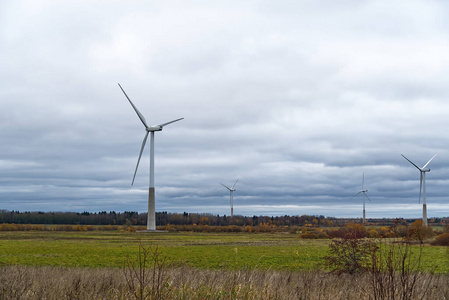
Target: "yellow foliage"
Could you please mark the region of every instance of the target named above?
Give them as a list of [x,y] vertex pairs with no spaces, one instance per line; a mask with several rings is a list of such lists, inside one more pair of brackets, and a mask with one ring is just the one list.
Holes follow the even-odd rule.
[[376,229],[375,228],[371,228],[368,233],[369,238],[377,238],[379,235]]

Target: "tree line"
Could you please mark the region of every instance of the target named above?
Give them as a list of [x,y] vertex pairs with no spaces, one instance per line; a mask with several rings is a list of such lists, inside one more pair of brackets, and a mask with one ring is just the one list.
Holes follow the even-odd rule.
[[[332,226],[344,222],[340,219],[332,218],[327,218],[323,216],[311,216],[307,215],[297,216],[251,216],[244,216],[236,215],[232,217],[225,215],[221,215],[194,213],[169,213],[165,211],[156,213],[157,226],[174,225],[197,225],[220,226],[236,225],[237,226],[257,226],[260,224],[268,224],[278,226],[302,226],[307,224]],[[131,211],[117,212],[113,211],[87,212],[43,212],[39,211],[35,212],[23,211],[25,212],[16,211],[0,210],[0,223],[31,224],[64,224],[71,225],[75,224],[82,225],[145,225],[147,221],[147,213],[139,213],[135,211]]]
[[[361,221],[357,218],[348,218],[350,219],[308,215],[294,216],[246,216],[236,215],[232,217],[225,215],[219,215],[182,212],[184,213],[169,213],[164,211],[162,212],[156,212],[156,222],[158,226],[175,225],[196,225],[219,226],[227,226],[231,225],[240,226],[259,226],[264,224],[272,226],[280,226],[284,227],[297,226],[341,226],[350,223],[356,223]],[[113,211],[87,212],[42,212],[16,211],[0,210],[0,224],[5,223],[23,224],[76,225],[146,225],[147,219],[147,213],[139,213],[135,211],[131,211],[117,212]],[[375,225],[382,225],[403,224],[412,223],[416,219],[388,219],[369,219],[369,223]],[[429,220],[429,223],[440,223],[444,220],[438,218]]]

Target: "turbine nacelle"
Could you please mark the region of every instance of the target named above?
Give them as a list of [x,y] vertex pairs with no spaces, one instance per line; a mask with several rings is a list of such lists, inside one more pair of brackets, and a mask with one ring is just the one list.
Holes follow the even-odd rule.
[[232,192],[236,191],[235,187],[237,183],[239,180],[240,179],[237,179],[233,186],[231,187],[233,188],[231,188],[227,186],[222,183],[220,184],[229,190],[231,192]]
[[184,119],[185,118],[180,118],[164,123],[150,126],[146,126],[146,125],[144,122],[145,130],[148,132],[162,131],[163,127],[170,124]]
[[231,192],[233,192],[237,190],[235,188],[231,188],[221,183],[221,185],[222,185],[226,188]]
[[416,167],[419,171],[424,172],[430,172],[430,168],[426,168],[430,162],[438,155],[436,154],[422,167],[421,168],[414,163],[402,154],[400,155],[402,156],[411,164]]
[[147,127],[146,126],[146,131],[149,132],[162,131],[163,127],[164,126],[157,125],[153,125],[155,126]]

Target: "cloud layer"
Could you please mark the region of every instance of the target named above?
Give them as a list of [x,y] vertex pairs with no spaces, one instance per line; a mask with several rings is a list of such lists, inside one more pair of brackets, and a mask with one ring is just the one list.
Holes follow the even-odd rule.
[[446,130],[449,126],[449,84],[448,4],[438,1],[277,1],[187,1],[46,1],[3,1],[0,5],[0,209],[38,211],[145,211],[148,185],[148,144],[134,186],[130,186],[138,154],[145,130],[118,86],[118,81],[151,125],[182,117],[186,118],[156,133],[156,210],[229,214],[229,193],[219,183],[230,185],[240,178],[234,197],[234,213],[248,215],[295,215],[307,214],[343,217],[360,217],[362,208],[361,198],[350,198],[360,190],[363,172],[371,201],[367,203],[367,217],[420,217],[422,209],[418,202],[419,172],[399,155],[403,154],[419,165],[424,165],[435,153],[439,153],[429,166],[432,170],[427,176],[428,216],[448,216],[449,143]]

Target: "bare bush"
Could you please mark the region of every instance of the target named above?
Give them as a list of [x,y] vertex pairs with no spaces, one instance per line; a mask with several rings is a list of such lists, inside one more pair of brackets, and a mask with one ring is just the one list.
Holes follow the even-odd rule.
[[421,272],[421,259],[423,243],[419,244],[418,253],[413,253],[411,245],[411,239],[406,239],[400,242],[388,243],[384,240],[380,239],[376,242],[369,240],[360,238],[356,235],[347,235],[342,239],[333,241],[329,246],[329,255],[324,257],[325,265],[333,271],[339,274],[345,273],[350,274],[358,273],[363,275],[369,283],[369,286],[361,285],[360,288],[369,299],[400,299],[404,300],[413,299],[424,299],[427,295],[432,283],[432,276],[428,276]]
[[146,247],[141,244],[140,243],[137,258],[133,259],[127,256],[123,270],[129,289],[133,294],[135,298],[140,300],[147,299],[165,299],[169,292],[169,283],[165,264],[165,260],[160,253],[157,246],[155,247],[150,246]]
[[[421,272],[420,266],[422,251],[422,243],[417,253],[413,253],[409,240],[397,243],[386,244],[380,240],[377,249],[371,253],[370,266],[368,270],[372,290],[369,293],[373,299],[400,299],[405,300],[418,298],[423,300],[429,289],[432,282],[432,277],[427,276]],[[421,285],[420,289],[416,288]]]

